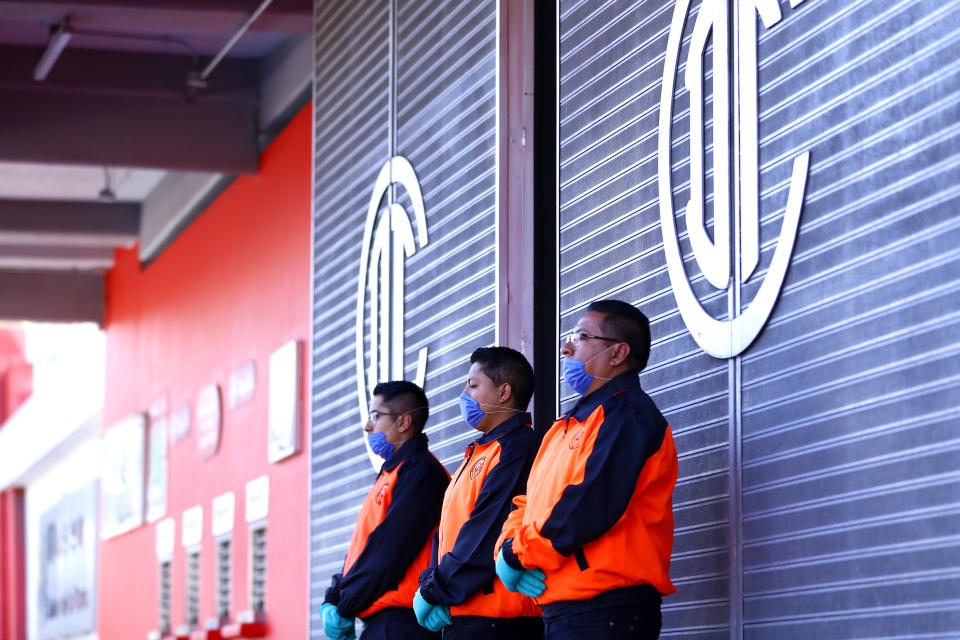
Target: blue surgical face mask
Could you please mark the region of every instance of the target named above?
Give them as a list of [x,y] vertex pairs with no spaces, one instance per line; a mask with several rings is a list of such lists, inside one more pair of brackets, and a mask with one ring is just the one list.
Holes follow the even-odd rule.
[[459,398],[459,403],[461,415],[463,419],[471,428],[475,428],[483,418],[485,413],[480,407],[480,403],[475,400],[464,391]]
[[586,371],[585,366],[594,359],[618,345],[613,345],[586,361],[582,361],[569,357],[565,357],[562,364],[562,372],[567,385],[571,387],[576,393],[583,395],[588,391],[595,378],[606,380],[611,379],[600,376],[595,376]]
[[387,460],[392,456],[395,450],[395,446],[387,441],[385,433],[381,432],[372,432],[367,434],[368,442],[372,451],[377,455]]
[[[461,415],[465,422],[472,428],[476,428],[486,413],[497,413],[510,412],[521,413],[520,410],[499,405],[493,405],[484,403],[480,403],[464,391],[460,395],[459,402]],[[495,407],[500,410],[485,412],[480,406]]]

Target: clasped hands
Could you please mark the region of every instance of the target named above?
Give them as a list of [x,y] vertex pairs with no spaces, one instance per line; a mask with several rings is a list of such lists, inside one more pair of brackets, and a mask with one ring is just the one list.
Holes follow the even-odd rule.
[[[517,569],[507,564],[501,548],[495,566],[495,571],[500,580],[509,591],[521,593],[530,597],[539,597],[545,590],[545,573],[539,569]],[[419,588],[413,597],[413,609],[418,622],[422,626],[434,632],[440,631],[444,627],[451,624],[451,619],[449,607],[442,605],[429,603],[423,597]],[[324,623],[326,628],[326,617]]]
[[449,608],[443,605],[429,603],[422,596],[418,587],[413,599],[413,609],[419,624],[431,631],[437,632],[451,623]]
[[354,619],[347,619],[340,616],[337,609],[336,605],[328,602],[322,605],[321,610],[321,617],[325,634],[331,640],[351,640],[355,638],[355,624]]
[[538,597],[547,589],[544,582],[546,575],[541,569],[516,569],[508,564],[501,549],[498,554],[495,569],[497,575],[508,590],[521,593],[530,597]]

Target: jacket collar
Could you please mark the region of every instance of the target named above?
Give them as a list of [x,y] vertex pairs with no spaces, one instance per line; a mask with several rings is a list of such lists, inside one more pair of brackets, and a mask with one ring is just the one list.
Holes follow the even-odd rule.
[[427,435],[421,432],[404,442],[403,445],[396,449],[391,457],[382,464],[381,472],[390,471],[398,466],[407,459],[415,455],[419,452],[427,449],[428,441]]
[[639,376],[638,372],[626,372],[610,380],[600,388],[580,399],[566,416],[575,418],[579,422],[584,420],[599,406],[621,391],[640,387]]
[[507,420],[497,426],[493,429],[476,440],[476,445],[484,445],[494,441],[513,430],[519,427],[528,427],[532,425],[532,418],[530,414],[525,411],[520,413],[516,413]]

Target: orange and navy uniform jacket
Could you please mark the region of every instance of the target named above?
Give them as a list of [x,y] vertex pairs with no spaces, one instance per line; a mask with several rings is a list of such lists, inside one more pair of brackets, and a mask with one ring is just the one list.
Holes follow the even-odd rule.
[[326,593],[325,602],[334,603],[342,618],[367,617],[387,607],[411,607],[419,575],[428,566],[432,535],[439,521],[443,497],[450,475],[427,448],[427,437],[420,433],[404,443],[382,466],[376,481],[363,502],[348,549],[342,573],[333,576],[331,586]]
[[467,447],[464,459],[445,493],[440,525],[434,537],[434,549],[430,568],[422,573],[420,579],[421,596],[429,603],[449,606],[451,616],[466,615],[505,618],[540,615],[539,608],[530,597],[508,591],[496,577],[492,552],[504,522],[511,509],[511,497],[524,493],[526,479],[537,450],[539,438],[532,428],[530,413],[520,413],[505,421]]
[[545,436],[528,478],[526,495],[518,495],[495,548],[503,549],[505,561],[515,568],[538,568],[546,572],[546,590],[537,600],[547,614],[550,603],[585,600],[614,589],[645,584],[652,585],[662,596],[676,591],[668,576],[673,537],[672,494],[677,478],[677,456],[669,425],[648,395],[640,387],[637,373],[624,373],[580,400],[567,415],[560,416]]

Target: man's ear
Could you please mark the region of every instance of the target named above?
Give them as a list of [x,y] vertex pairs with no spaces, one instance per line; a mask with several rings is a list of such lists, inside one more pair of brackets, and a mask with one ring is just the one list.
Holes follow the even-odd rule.
[[404,434],[412,429],[413,423],[413,419],[410,413],[404,413],[399,417],[399,422],[397,428],[398,433]]
[[610,366],[615,368],[625,363],[630,354],[630,348],[628,344],[624,342],[619,342],[611,352]]
[[512,388],[509,383],[503,383],[498,390],[498,403],[505,406],[511,406],[513,398]]

